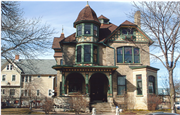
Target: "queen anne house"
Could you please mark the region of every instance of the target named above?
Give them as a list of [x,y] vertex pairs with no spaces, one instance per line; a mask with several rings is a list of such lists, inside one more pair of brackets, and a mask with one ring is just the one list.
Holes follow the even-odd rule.
[[126,20],[118,26],[117,26],[110,22],[110,19],[102,15],[98,17],[93,9],[87,4],[80,12],[77,18],[74,22],[73,25],[77,30],[66,38],[62,32],[61,37],[55,37],[53,43],[52,47],[55,52],[54,57],[57,63],[53,67],[57,72],[57,88],[56,92],[58,97],[68,97],[72,96],[74,92],[80,92],[85,95],[86,95],[90,103],[96,101],[105,101],[108,103],[124,103],[124,93],[130,94],[133,100],[137,100],[134,103],[134,109],[148,109],[147,102],[148,98],[148,94],[157,94],[157,73],[158,69],[150,66],[149,46],[154,42],[145,34],[141,28],[140,19],[141,12],[137,11],[134,17],[134,23],[130,22]]

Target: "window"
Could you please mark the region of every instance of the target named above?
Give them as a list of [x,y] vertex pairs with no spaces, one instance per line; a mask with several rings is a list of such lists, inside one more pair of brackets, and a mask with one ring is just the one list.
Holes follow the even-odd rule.
[[134,30],[133,28],[122,28],[122,34],[127,34],[125,35],[133,34]]
[[98,63],[98,46],[97,46],[93,44],[87,44],[89,45],[84,44],[83,45],[79,45],[77,46],[76,61],[78,63]]
[[140,63],[140,57],[139,52],[139,48],[134,48],[134,63]]
[[9,70],[9,65],[7,65],[7,70]]
[[13,65],[10,65],[10,70],[12,70],[13,69]]
[[78,25],[77,30],[77,36],[83,35],[82,34],[82,25]]
[[49,89],[48,94],[50,97],[51,95],[51,89]]
[[96,36],[97,36],[97,26],[93,25],[93,35]]
[[37,77],[40,78],[40,76]]
[[91,45],[84,45],[84,62],[90,62],[91,60]]
[[38,89],[37,91],[37,96],[41,95],[40,94],[40,91]]
[[93,46],[93,62],[97,63],[97,46]]
[[16,77],[16,75],[12,75],[12,81],[15,81]]
[[5,94],[5,89],[1,89],[1,94]]
[[22,76],[22,82],[24,82],[24,76]]
[[77,62],[81,62],[81,46],[77,46]]
[[25,82],[28,82],[28,76],[25,76]]
[[60,65],[63,65],[63,59],[60,59]]
[[84,34],[91,34],[91,24],[85,24],[85,27]]
[[5,81],[6,79],[6,75],[2,75],[2,81]]
[[140,75],[136,75],[137,85],[137,95],[142,95],[142,76]]
[[155,95],[155,77],[151,76],[149,76],[149,87],[148,85],[149,89],[149,93],[154,93]]
[[28,94],[26,89],[25,92],[25,96],[29,96],[26,94]]
[[49,76],[50,79],[52,76]]
[[139,48],[132,47],[126,46],[125,47],[121,47],[117,48],[117,63],[140,63],[140,57]]
[[31,82],[31,76],[29,76],[29,82]]
[[24,96],[24,90],[21,90],[21,96]]
[[124,47],[124,59],[125,63],[132,63],[132,47]]
[[118,89],[117,94],[119,95],[123,95],[125,93],[126,89],[126,76],[118,76],[117,80],[118,78],[117,83],[117,91]]
[[10,89],[10,94],[11,96],[15,95],[15,89]]

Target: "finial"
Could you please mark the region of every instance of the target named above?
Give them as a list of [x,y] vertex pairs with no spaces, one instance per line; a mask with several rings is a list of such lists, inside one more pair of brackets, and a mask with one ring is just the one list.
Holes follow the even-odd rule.
[[87,5],[85,6],[89,6],[89,5],[87,0]]
[[63,32],[64,28],[63,30],[63,24],[62,27],[62,34]]

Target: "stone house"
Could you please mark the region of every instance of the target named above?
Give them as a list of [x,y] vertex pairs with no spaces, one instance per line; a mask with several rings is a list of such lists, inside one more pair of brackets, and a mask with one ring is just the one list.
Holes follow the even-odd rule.
[[14,60],[10,62],[6,61],[5,59],[1,59],[1,77],[2,75],[1,82],[1,101],[14,104],[18,104],[20,99],[22,105],[26,106],[29,104],[29,100],[35,100],[39,102],[46,97],[47,97],[51,98],[56,84],[56,76],[57,72],[53,69],[51,68],[54,63],[55,65],[55,60],[53,59],[29,59],[31,60],[23,59],[19,59],[19,55],[16,55]]
[[154,42],[145,34],[141,28],[140,19],[140,12],[136,12],[134,19],[134,23],[130,22],[126,20],[118,26],[117,26],[110,22],[110,19],[102,15],[98,17],[93,9],[87,4],[80,12],[77,18],[73,24],[74,28],[76,28],[76,32],[73,33],[66,38],[62,32],[60,37],[55,37],[53,43],[52,47],[55,51],[54,56],[56,63],[53,67],[57,72],[57,88],[56,92],[58,97],[67,97],[71,96],[75,92],[80,92],[85,95],[86,95],[89,102],[100,101],[104,101],[110,103],[124,103],[124,94],[126,93],[130,95],[133,100],[137,100],[134,103],[134,109],[148,109],[146,101],[147,103],[148,94],[157,94],[157,73],[158,69],[150,66],[149,46]]

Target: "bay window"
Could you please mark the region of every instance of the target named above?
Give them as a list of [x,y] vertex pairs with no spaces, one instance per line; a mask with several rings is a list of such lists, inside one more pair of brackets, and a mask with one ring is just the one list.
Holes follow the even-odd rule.
[[76,49],[76,63],[98,63],[98,47],[96,45],[92,44],[81,44],[77,46]]
[[149,93],[154,93],[155,95],[155,77],[151,76],[149,76],[149,86],[148,84],[149,89]]

